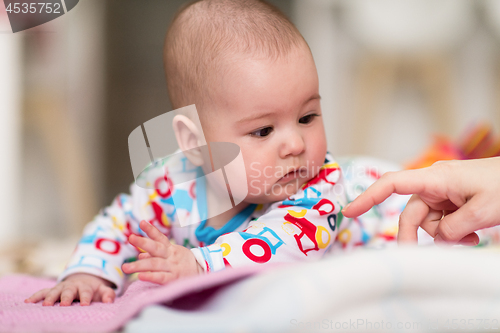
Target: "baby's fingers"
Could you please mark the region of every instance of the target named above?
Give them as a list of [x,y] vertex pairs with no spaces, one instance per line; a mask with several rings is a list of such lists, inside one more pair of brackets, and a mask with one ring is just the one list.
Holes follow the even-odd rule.
[[149,258],[152,256],[148,254],[150,253],[140,253],[138,256],[138,258],[139,260]]
[[166,260],[166,259],[155,257],[151,257],[153,258],[149,258],[132,262],[133,263],[126,263],[122,265],[122,269],[125,273],[129,274],[137,272],[158,271],[167,271],[168,266]]
[[94,292],[91,287],[85,285],[81,285],[78,289],[79,293],[80,305],[82,306],[86,306],[90,305],[92,299],[94,294]]
[[165,284],[170,282],[176,279],[175,275],[173,273],[169,272],[143,272],[138,274],[138,276],[139,280],[144,281],[150,282],[158,284]]
[[28,298],[23,301],[26,303],[36,303],[41,300],[45,299],[45,297],[49,292],[52,289],[50,288],[46,288],[37,292]]
[[162,233],[154,226],[146,221],[142,220],[140,223],[140,228],[152,239],[166,245],[166,246],[171,245],[170,242],[166,236]]
[[100,285],[98,290],[96,294],[98,294],[100,299],[103,303],[111,303],[113,302],[115,297],[115,293],[113,289],[112,288],[105,285]]
[[133,245],[148,253],[149,253],[153,256],[158,257],[167,257],[167,247],[163,243],[144,237],[138,236],[132,233],[129,237],[129,242]]
[[61,297],[61,301],[60,305],[63,306],[67,306],[71,305],[77,294],[77,288],[74,286],[70,287],[67,287],[62,290]]
[[58,301],[60,297],[62,289],[62,287],[58,286],[57,286],[53,288],[46,294],[45,299],[42,304],[44,306],[50,306],[54,305],[54,303]]

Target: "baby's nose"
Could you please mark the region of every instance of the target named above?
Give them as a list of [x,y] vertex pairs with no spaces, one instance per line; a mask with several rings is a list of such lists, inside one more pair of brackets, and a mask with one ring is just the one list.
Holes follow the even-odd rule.
[[304,139],[300,133],[296,132],[292,132],[285,136],[281,151],[282,158],[283,158],[289,155],[298,155],[302,153],[305,149],[305,143]]

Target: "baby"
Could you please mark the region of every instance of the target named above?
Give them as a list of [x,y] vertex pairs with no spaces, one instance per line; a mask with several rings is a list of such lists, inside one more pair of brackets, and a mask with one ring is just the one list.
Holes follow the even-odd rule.
[[[370,242],[393,240],[396,232],[395,222],[406,201],[387,201],[356,220],[343,219],[340,209],[382,174],[381,168],[364,168],[372,161],[347,162],[343,171],[327,152],[316,68],[307,44],[294,25],[281,13],[269,4],[255,0],[207,0],[196,2],[182,9],[175,18],[166,36],[164,59],[169,94],[174,109],[196,104],[201,125],[194,119],[183,115],[174,116],[173,126],[182,155],[175,155],[166,161],[168,177],[158,179],[154,189],[143,189],[132,183],[130,195],[120,195],[88,225],[69,263],[54,288],[41,290],[25,301],[52,305],[59,300],[62,306],[70,305],[77,298],[83,306],[94,301],[110,302],[122,291],[126,274],[137,272],[140,280],[164,284],[179,278],[218,271],[226,268],[277,262],[294,262],[319,259],[328,251],[347,249]],[[194,178],[183,190],[172,187],[172,181],[186,173],[195,173],[198,167],[208,161],[199,148],[205,142],[229,142],[240,146],[246,172],[248,194],[243,201],[221,214],[207,219],[201,218],[218,205],[218,195]],[[172,200],[184,193],[187,199],[187,209],[193,218],[199,217],[201,223],[180,227]],[[392,222],[387,225],[380,224],[388,216]]]

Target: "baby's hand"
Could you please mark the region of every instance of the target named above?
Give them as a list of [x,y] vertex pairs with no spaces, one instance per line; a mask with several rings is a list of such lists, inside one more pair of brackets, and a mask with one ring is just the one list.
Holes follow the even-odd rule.
[[90,305],[91,301],[101,301],[105,303],[112,303],[115,297],[115,292],[111,287],[112,283],[99,277],[93,275],[82,273],[77,273],[69,276],[54,287],[40,290],[25,300],[24,303],[36,303],[41,300],[45,301],[41,304],[44,306],[51,306],[60,299],[60,306],[69,306],[74,299],[79,299],[81,306]]
[[145,221],[141,221],[140,228],[145,231],[149,238],[138,236],[132,233],[129,237],[129,242],[133,245],[145,251],[138,256],[139,260],[131,263],[126,263],[122,265],[122,270],[127,274],[139,272],[138,278],[143,281],[147,281],[159,284],[164,284],[182,277],[199,274],[203,272],[202,268],[197,262],[192,252],[183,246],[171,244],[167,237],[151,224]]

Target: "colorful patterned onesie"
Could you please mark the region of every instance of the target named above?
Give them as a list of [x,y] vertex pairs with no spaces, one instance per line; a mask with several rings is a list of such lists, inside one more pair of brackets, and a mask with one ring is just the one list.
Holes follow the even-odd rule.
[[234,267],[271,262],[291,262],[320,259],[327,251],[344,251],[360,245],[380,246],[380,244],[393,243],[397,230],[398,217],[405,205],[408,197],[394,195],[382,204],[373,208],[361,217],[354,219],[342,218],[341,209],[378,178],[382,173],[398,168],[377,160],[360,158],[348,160],[340,167],[328,153],[325,158],[325,162],[317,176],[304,185],[297,193],[280,202],[262,205],[251,204],[234,217],[219,230],[205,225],[205,221],[181,227],[176,214],[186,214],[193,219],[205,216],[207,211],[204,181],[194,180],[174,186],[172,180],[186,174],[200,172],[181,154],[176,154],[167,159],[168,177],[163,176],[156,179],[154,189],[144,189],[132,183],[130,195],[119,194],[111,205],[105,208],[85,227],[84,232],[65,270],[59,277],[58,282],[71,274],[82,272],[92,274],[113,282],[117,287],[118,294],[122,291],[125,277],[121,269],[122,263],[135,260],[140,250],[128,243],[127,238],[131,233],[148,237],[139,227],[139,222],[145,219],[178,244],[191,248],[197,260],[206,272],[218,271],[230,266]]

